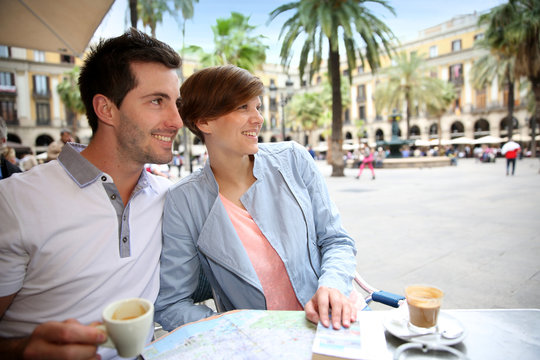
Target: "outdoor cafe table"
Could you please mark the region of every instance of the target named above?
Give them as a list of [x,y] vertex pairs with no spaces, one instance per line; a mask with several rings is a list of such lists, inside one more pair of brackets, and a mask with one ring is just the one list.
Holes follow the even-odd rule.
[[[148,345],[143,353],[144,359],[235,359],[282,359],[307,360],[312,358],[311,349],[316,330],[315,326],[306,320],[303,311],[278,311],[242,310],[225,314],[181,327]],[[470,360],[483,359],[532,359],[540,359],[540,309],[477,309],[473,310],[440,310],[461,322],[467,333],[465,339],[452,347],[467,355]],[[406,342],[385,331],[387,347],[390,353],[394,353],[395,349]],[[373,311],[382,321],[396,309],[387,311]],[[449,353],[438,352],[437,356],[442,358]]]

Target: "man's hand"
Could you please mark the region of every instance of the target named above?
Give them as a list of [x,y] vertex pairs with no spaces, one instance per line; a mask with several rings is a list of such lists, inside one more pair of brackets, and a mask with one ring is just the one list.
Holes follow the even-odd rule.
[[326,328],[330,326],[329,312],[331,309],[332,318],[332,322],[334,329],[340,329],[342,325],[347,328],[350,326],[351,322],[356,322],[357,310],[353,302],[339,291],[337,289],[329,288],[322,286],[317,291],[310,301],[305,305],[306,318],[312,322],[315,323],[321,322]]
[[95,327],[82,325],[77,321],[72,318],[63,322],[50,322],[44,323],[36,327],[32,334],[28,337],[23,339],[2,339],[0,343],[8,353],[6,355],[0,350],[0,357],[7,359],[16,358],[31,359],[101,359],[97,352],[97,346],[106,341],[106,335],[102,331]]

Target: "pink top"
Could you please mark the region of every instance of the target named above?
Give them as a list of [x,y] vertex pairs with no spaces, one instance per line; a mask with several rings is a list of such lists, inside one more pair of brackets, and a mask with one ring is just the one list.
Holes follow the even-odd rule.
[[246,210],[238,206],[220,194],[221,199],[236,231],[245,248],[262,286],[266,301],[268,310],[303,310],[303,308],[297,299],[284,265],[280,257],[262,233],[253,219]]

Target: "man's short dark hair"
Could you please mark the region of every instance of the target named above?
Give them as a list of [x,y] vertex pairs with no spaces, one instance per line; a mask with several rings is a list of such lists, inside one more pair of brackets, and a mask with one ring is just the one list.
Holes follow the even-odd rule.
[[93,108],[93,97],[97,94],[101,94],[107,97],[119,108],[127,93],[137,85],[135,77],[131,70],[130,64],[134,62],[153,63],[160,63],[171,69],[180,68],[181,58],[170,46],[135,29],[131,29],[117,38],[103,39],[96,45],[92,47],[81,70],[78,82],[82,100],[85,106],[88,120],[94,134],[97,130],[98,124],[98,118]]

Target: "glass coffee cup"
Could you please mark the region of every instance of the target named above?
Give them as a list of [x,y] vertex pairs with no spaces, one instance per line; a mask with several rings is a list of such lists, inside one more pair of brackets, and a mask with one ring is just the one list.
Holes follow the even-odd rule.
[[439,313],[444,294],[442,290],[433,286],[425,285],[412,285],[405,288],[405,293],[408,305],[409,313],[409,327],[412,331],[422,333],[435,332]]

